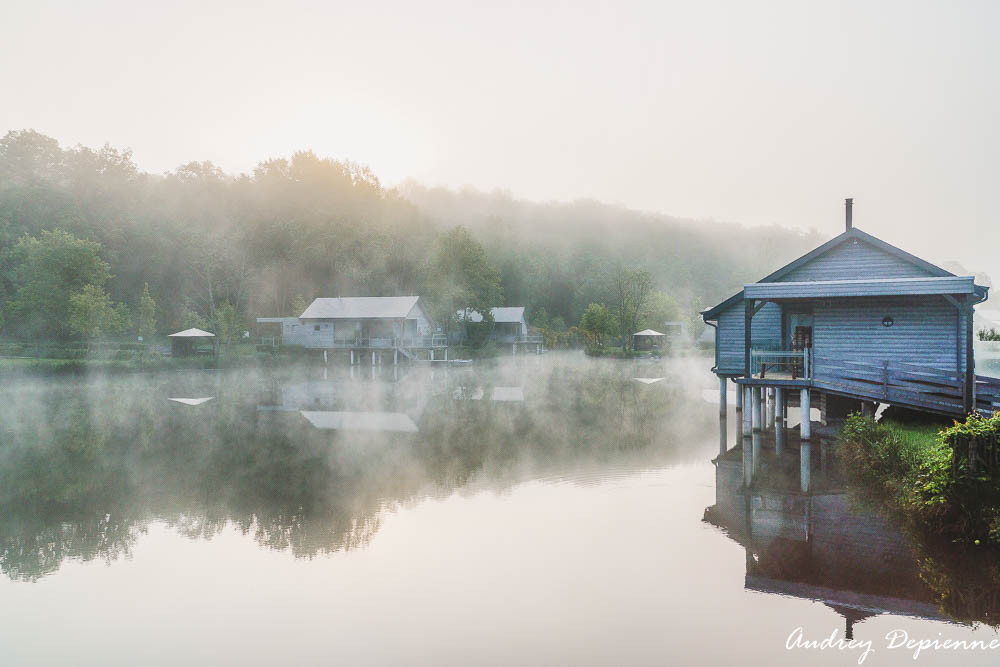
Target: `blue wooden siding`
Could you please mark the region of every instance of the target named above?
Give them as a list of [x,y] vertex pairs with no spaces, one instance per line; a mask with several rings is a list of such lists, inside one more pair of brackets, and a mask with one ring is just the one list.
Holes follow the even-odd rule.
[[[822,358],[865,360],[873,363],[890,362],[907,362],[952,371],[962,371],[965,361],[964,329],[957,329],[958,311],[943,298],[913,297],[877,297],[873,298],[831,299],[814,301],[813,352],[817,361],[814,370],[814,377],[821,380],[823,376]],[[881,322],[886,316],[893,317],[893,326],[885,327]]]
[[[742,302],[724,311],[719,315],[718,322],[717,344],[718,348],[718,371],[726,373],[744,373],[744,332],[745,310]],[[782,314],[781,305],[774,303],[768,303],[754,315],[752,322],[752,343],[754,347],[762,346],[781,347],[781,326]]]
[[779,278],[780,282],[863,279],[868,278],[910,278],[930,276],[933,274],[905,260],[857,239],[848,239],[847,241]]

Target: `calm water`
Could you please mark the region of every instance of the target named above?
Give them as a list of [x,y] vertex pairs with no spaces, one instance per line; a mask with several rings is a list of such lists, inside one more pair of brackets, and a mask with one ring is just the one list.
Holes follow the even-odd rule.
[[[785,650],[786,638],[798,626],[810,640],[846,633],[875,643],[864,665],[913,664],[912,650],[886,648],[885,634],[898,628],[919,639],[996,639],[997,564],[916,543],[844,490],[831,443],[813,447],[813,494],[798,494],[798,452],[792,446],[782,460],[767,457],[753,494],[742,494],[739,449],[721,456],[716,384],[705,359],[617,364],[552,353],[466,368],[361,368],[299,373],[198,373],[83,380],[7,380],[0,390],[0,665],[342,664],[347,665],[498,665],[857,664],[864,650]],[[917,664],[997,664],[1000,652],[924,652]],[[733,448],[736,418],[730,414],[728,446]]]

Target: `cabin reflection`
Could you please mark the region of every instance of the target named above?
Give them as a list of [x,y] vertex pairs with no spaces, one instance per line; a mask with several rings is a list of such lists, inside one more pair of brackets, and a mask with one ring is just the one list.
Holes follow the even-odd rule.
[[[840,478],[838,467],[829,449],[832,443],[821,439],[818,443],[825,455],[818,461],[804,463],[811,468],[812,479],[811,490],[803,492],[798,484],[802,464],[792,451],[760,460],[758,472],[749,488],[745,483],[743,454],[738,447],[716,458],[716,503],[705,510],[704,520],[724,530],[729,537],[744,546],[746,558],[745,589],[820,602],[837,612],[844,620],[847,637],[853,637],[854,624],[877,614],[892,614],[939,620],[950,620],[940,613],[933,593],[921,579],[914,545],[894,522],[853,505]],[[773,454],[773,439],[763,451]]]

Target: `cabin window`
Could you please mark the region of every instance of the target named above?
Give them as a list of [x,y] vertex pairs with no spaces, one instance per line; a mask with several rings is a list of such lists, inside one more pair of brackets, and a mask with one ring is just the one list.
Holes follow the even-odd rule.
[[314,331],[320,331],[321,328],[319,324],[315,324],[317,325],[314,325]]

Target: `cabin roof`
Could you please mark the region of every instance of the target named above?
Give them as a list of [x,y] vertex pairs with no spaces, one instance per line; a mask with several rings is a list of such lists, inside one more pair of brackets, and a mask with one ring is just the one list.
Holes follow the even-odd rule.
[[639,332],[634,333],[633,336],[654,336],[661,337],[665,335],[665,334],[656,331],[651,329],[646,329]]
[[214,334],[197,328],[191,328],[171,334],[167,337],[187,338],[192,337],[214,337]]
[[935,277],[819,281],[755,283],[744,285],[744,293],[748,299],[784,299],[838,297],[915,295],[942,294],[973,294],[975,290],[974,278],[970,276],[945,276]]
[[[846,242],[852,239],[856,239],[864,242],[912,264],[926,271],[933,276],[939,277],[954,276],[951,272],[928,262],[882,240],[862,231],[855,226],[830,240],[758,281],[758,283],[769,283],[774,282],[798,268]],[[740,292],[702,313],[703,319],[708,320],[715,320],[719,314],[744,299],[744,291]]]
[[419,300],[419,296],[403,296],[401,297],[352,297],[316,298],[300,316],[299,319],[405,319],[417,304]]
[[[524,316],[525,307],[493,307],[491,311],[495,323],[517,323],[521,322]],[[474,323],[483,321],[482,315],[478,311],[469,310],[469,320]],[[459,319],[464,318],[464,311],[457,311]]]

